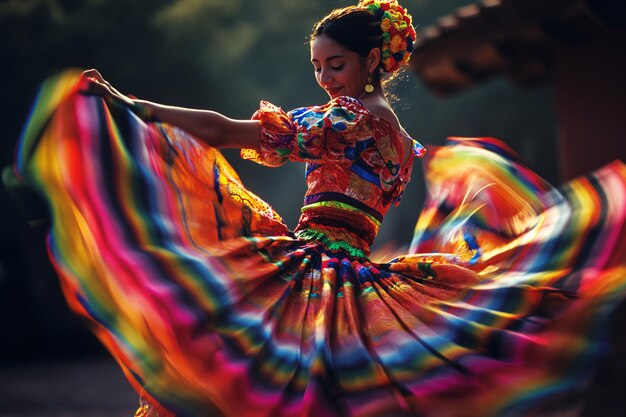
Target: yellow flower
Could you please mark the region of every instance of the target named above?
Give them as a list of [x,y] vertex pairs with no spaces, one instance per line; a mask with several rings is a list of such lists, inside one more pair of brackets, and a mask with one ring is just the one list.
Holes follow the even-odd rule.
[[403,20],[403,15],[398,12],[392,10],[388,10],[388,12],[392,21],[397,22],[395,21]]

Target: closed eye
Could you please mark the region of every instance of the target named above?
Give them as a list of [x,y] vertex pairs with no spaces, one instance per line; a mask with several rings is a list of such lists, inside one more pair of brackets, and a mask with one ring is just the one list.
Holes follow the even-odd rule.
[[[343,69],[344,65],[345,64],[341,64],[341,65],[333,66],[329,67],[334,71],[340,71]],[[321,72],[321,67],[314,67],[314,71],[317,73]]]

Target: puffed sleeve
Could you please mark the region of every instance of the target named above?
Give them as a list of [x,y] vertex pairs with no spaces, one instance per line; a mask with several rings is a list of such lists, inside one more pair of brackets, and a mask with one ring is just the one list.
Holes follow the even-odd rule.
[[260,151],[246,149],[241,152],[242,157],[267,166],[279,166],[287,160],[304,162],[350,164],[354,159],[356,142],[372,136],[371,124],[364,120],[368,113],[344,96],[321,106],[305,107],[286,112],[268,102],[262,102],[259,110],[253,115],[252,119],[261,121],[261,140]]
[[291,120],[288,114],[278,107],[266,101],[261,101],[259,109],[253,114],[252,119],[260,121],[261,127],[261,139],[259,151],[252,149],[241,149],[241,157],[267,166],[276,167],[281,165],[288,159],[293,147],[296,131],[296,126]]

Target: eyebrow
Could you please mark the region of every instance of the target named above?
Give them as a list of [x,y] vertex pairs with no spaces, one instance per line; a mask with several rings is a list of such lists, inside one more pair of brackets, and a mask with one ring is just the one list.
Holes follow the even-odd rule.
[[[344,58],[344,55],[335,55],[328,57],[326,60],[326,62],[330,61],[337,58]],[[311,62],[320,62],[316,59],[311,59]]]

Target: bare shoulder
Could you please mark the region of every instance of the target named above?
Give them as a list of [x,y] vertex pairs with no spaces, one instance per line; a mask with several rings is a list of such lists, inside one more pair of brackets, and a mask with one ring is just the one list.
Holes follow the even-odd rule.
[[401,125],[395,113],[386,101],[382,100],[371,100],[363,103],[370,113],[381,119],[385,120],[396,130],[403,133],[405,137],[403,141],[404,154],[405,156],[402,164],[406,163],[411,153],[412,143],[409,136]]
[[367,108],[369,112],[376,116],[389,122],[391,126],[398,131],[405,132],[401,125],[395,113],[386,101],[380,100],[373,100],[371,101],[364,101],[363,104]]

